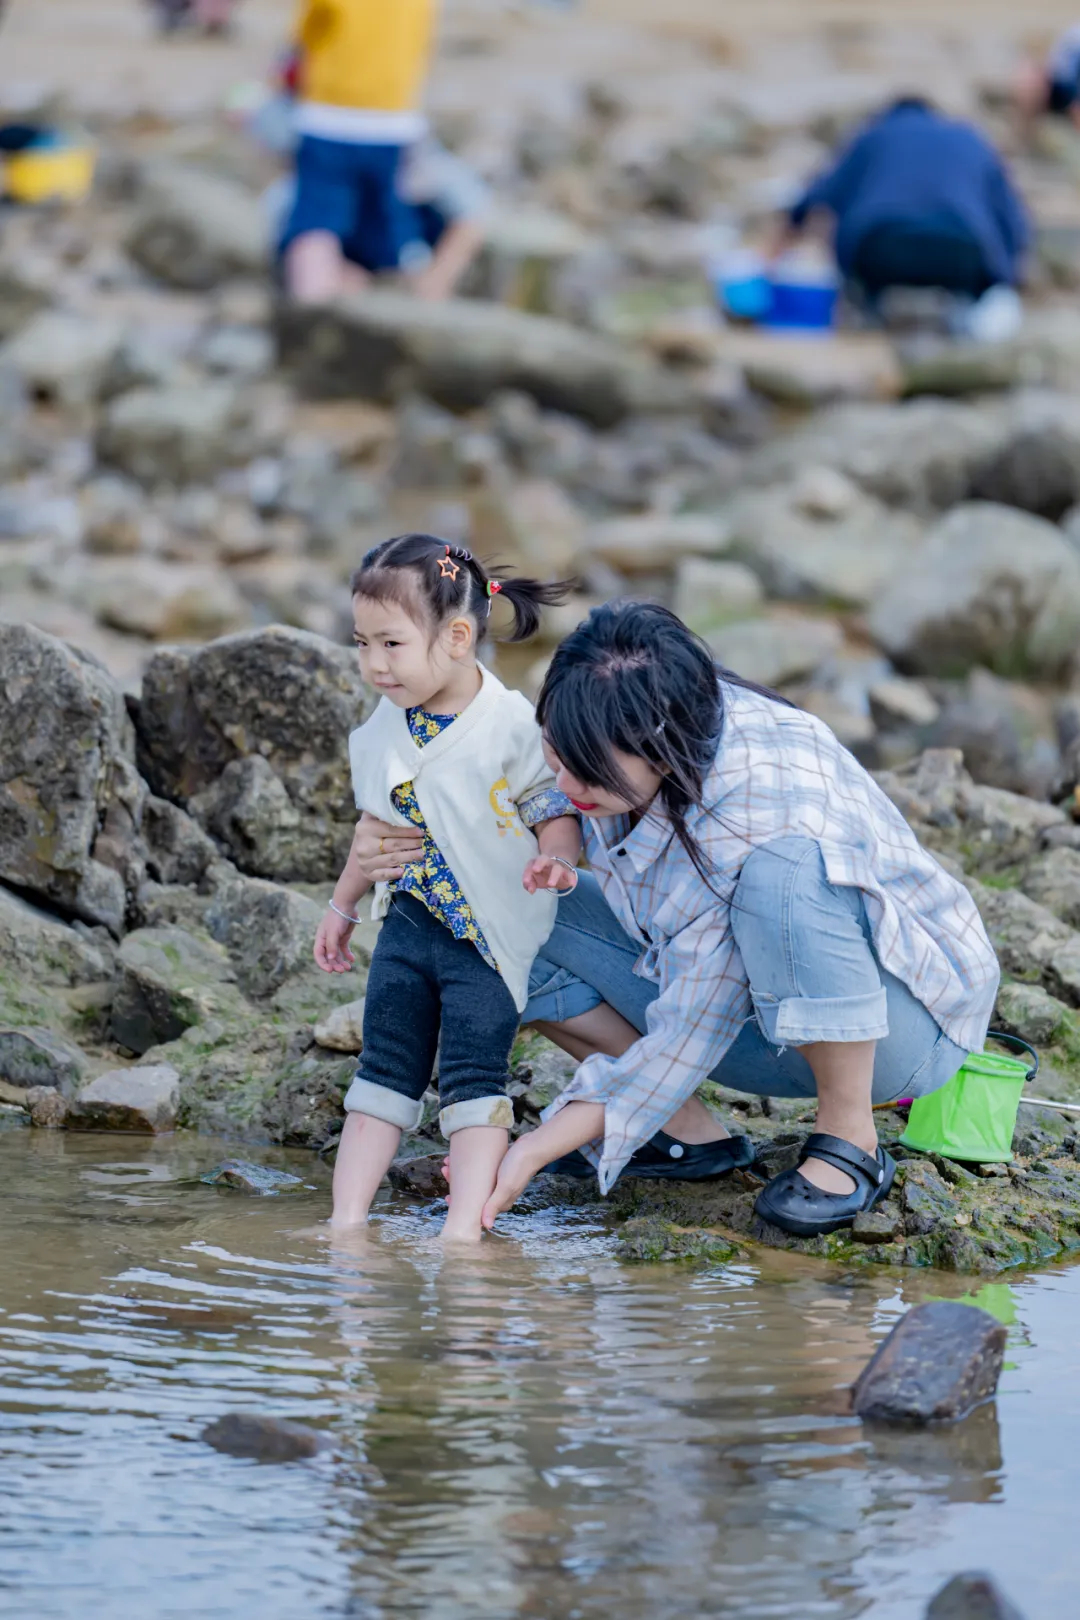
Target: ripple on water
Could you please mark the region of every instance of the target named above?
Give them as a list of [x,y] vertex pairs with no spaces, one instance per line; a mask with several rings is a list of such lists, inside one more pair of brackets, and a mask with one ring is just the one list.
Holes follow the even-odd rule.
[[[298,1613],[463,1620],[481,1616],[665,1620],[688,1615],[908,1618],[941,1574],[965,1564],[990,1564],[1027,1602],[1029,1620],[1050,1620],[1058,1570],[1052,1552],[1032,1571],[1026,1537],[1047,1545],[1076,1490],[1058,1441],[1062,1401],[1076,1411],[1072,1352],[1080,1273],[1063,1271],[1013,1287],[1015,1361],[998,1404],[948,1436],[868,1435],[844,1412],[843,1391],[880,1336],[913,1298],[962,1286],[946,1279],[854,1280],[790,1256],[712,1269],[619,1267],[596,1217],[546,1210],[514,1219],[476,1255],[442,1255],[434,1214],[389,1194],[372,1229],[354,1240],[328,1240],[326,1173],[307,1159],[291,1159],[319,1189],[277,1200],[248,1198],[199,1184],[216,1145],[191,1139],[146,1141],[4,1132],[0,1153],[0,1612],[56,1620],[190,1616],[293,1620]],[[333,1446],[306,1463],[272,1467],[219,1455],[197,1440],[209,1418],[245,1407],[323,1428]]]

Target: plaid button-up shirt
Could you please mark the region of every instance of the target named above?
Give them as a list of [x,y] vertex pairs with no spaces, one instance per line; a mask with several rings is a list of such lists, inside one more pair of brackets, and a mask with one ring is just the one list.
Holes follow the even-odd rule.
[[604,1103],[605,1139],[599,1163],[600,1187],[606,1192],[634,1150],[653,1135],[721,1060],[752,1012],[747,976],[730,927],[731,903],[742,866],[751,850],[790,834],[818,841],[830,883],[861,888],[879,962],[909,988],[953,1042],[968,1051],[981,1049],[993,1009],[999,977],[998,965],[972,897],[920,844],[894,805],[819,719],[740,688],[724,686],[724,724],[714,767],[705,783],[704,804],[686,819],[714,869],[709,892],[662,812],[652,811],[633,828],[628,817],[585,821],[585,851],[607,900],[629,935],[643,946],[635,972],[659,984],[660,994],[647,1013],[647,1033],[620,1058],[592,1055],[548,1112],[553,1113],[572,1100]]

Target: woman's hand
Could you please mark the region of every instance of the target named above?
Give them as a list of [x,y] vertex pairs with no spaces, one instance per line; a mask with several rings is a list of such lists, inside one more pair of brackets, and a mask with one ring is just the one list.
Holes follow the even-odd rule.
[[326,972],[339,973],[351,971],[355,960],[348,943],[353,932],[354,924],[328,908],[318,928],[314,946],[314,955],[317,965]]
[[484,1206],[481,1217],[482,1227],[487,1231],[493,1230],[498,1215],[512,1208],[533,1178],[547,1161],[538,1161],[530,1146],[528,1134],[512,1144],[500,1164],[494,1191]]
[[365,812],[356,826],[350,856],[368,884],[390,881],[402,877],[405,864],[421,859],[423,855],[423,838],[420,831],[387,823]]
[[534,894],[540,890],[567,892],[576,887],[578,879],[577,871],[568,867],[564,862],[551,855],[540,854],[528,861],[523,874],[523,886],[528,893]]

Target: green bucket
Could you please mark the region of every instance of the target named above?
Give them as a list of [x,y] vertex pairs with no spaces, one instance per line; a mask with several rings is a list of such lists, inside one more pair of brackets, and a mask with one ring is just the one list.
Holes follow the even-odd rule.
[[937,1091],[913,1101],[901,1144],[923,1152],[933,1152],[954,1160],[994,1163],[1008,1162],[1012,1157],[1012,1141],[1024,1084],[1038,1073],[1039,1059],[1034,1049],[1018,1038],[990,1031],[991,1038],[1022,1049],[1028,1056],[1024,1059],[987,1051],[970,1055],[954,1077]]

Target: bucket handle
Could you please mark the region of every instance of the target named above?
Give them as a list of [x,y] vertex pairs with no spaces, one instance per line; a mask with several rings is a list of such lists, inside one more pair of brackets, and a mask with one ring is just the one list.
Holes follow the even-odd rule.
[[1039,1072],[1040,1062],[1040,1056],[1036,1049],[1028,1042],[1017,1036],[991,1029],[987,1031],[988,1038],[1020,1050],[1033,1060],[1033,1066],[1029,1068],[1026,1076],[1025,1083],[1032,1081]]

